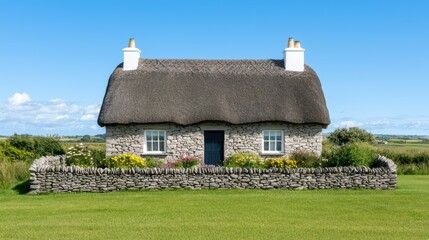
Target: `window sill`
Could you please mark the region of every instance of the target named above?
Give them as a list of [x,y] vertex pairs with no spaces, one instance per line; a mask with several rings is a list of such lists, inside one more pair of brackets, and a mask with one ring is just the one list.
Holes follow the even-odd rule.
[[261,155],[266,156],[282,156],[286,154],[283,152],[262,152]]
[[140,155],[144,156],[166,156],[169,154],[165,153],[144,153]]

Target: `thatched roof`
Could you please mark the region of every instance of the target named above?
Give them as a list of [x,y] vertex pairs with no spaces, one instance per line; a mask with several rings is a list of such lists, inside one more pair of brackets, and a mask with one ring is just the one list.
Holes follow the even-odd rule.
[[207,121],[222,121],[234,124],[277,121],[301,124],[306,123],[313,123],[328,126],[330,120],[324,96],[318,76],[310,67],[305,66],[305,71],[299,72],[285,71],[282,60],[178,60],[140,59],[138,70],[122,71],[122,63],[116,68],[110,77],[100,114],[98,120],[100,126],[115,124],[148,123],[156,123],[169,122],[186,125]]

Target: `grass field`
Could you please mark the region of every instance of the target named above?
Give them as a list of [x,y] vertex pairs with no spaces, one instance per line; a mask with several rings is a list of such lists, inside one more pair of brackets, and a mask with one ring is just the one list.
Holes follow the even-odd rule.
[[429,144],[425,143],[389,143],[385,145],[377,145],[377,148],[383,149],[387,149],[391,150],[400,149],[420,150],[424,150],[429,152]]
[[144,191],[95,194],[53,194],[37,196],[19,194],[12,190],[0,190],[0,239],[429,239],[429,176],[399,176],[398,188],[394,190],[310,190],[304,191],[274,190],[266,191],[260,190]]
[[[106,144],[103,142],[84,142],[86,143],[82,143],[90,149],[92,150],[105,151],[106,147]],[[61,142],[61,145],[65,151],[67,151],[69,147],[75,146],[76,145],[80,143],[81,142]]]
[[416,143],[429,144],[429,143],[428,139],[413,139],[397,138],[388,138],[390,139],[385,139],[390,143]]

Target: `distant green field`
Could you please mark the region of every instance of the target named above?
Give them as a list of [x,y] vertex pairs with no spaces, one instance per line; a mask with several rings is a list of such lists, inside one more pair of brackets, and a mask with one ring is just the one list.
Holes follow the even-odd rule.
[[[91,142],[84,142],[86,143],[82,143],[90,149],[92,150],[105,151],[106,149],[106,147],[105,142],[95,142],[97,143]],[[66,152],[67,150],[67,149],[80,143],[81,142],[61,142],[61,144],[65,150]]]
[[0,239],[390,239],[429,239],[429,176],[399,176],[398,186],[397,190],[305,190],[301,191],[283,190],[220,190],[138,191],[95,194],[53,194],[37,196],[27,195],[20,195],[11,190],[0,190]]
[[428,152],[429,154],[429,143],[425,142],[426,143],[421,142],[415,143],[416,142],[405,143],[391,142],[387,142],[389,143],[384,145],[382,144],[375,146],[380,149],[384,149],[391,150],[395,151],[395,150],[399,151],[404,150],[415,151],[419,151]]
[[[64,142],[80,142],[82,141],[82,137],[60,137],[59,141]],[[90,140],[86,142],[104,142],[104,139],[99,137],[90,137]]]
[[386,140],[390,143],[418,143],[429,144],[429,141],[426,139],[408,139],[396,138],[393,138]]

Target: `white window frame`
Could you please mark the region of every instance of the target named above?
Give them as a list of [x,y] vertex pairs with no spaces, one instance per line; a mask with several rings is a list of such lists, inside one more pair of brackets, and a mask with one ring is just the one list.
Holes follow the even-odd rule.
[[[262,153],[265,154],[283,154],[284,152],[284,132],[283,130],[275,129],[267,129],[262,131]],[[280,151],[266,151],[264,148],[264,144],[265,142],[264,137],[266,132],[280,132],[281,134],[281,147]],[[278,140],[274,140],[275,143],[277,143]],[[270,143],[271,140],[269,138],[268,142]],[[269,143],[268,145],[270,145]],[[276,144],[274,145],[276,146]]]
[[[144,154],[165,154],[167,150],[167,139],[166,132],[165,130],[153,129],[147,129],[149,130],[144,130],[144,149],[143,149]],[[164,151],[148,151],[147,146],[148,142],[147,137],[148,132],[154,132],[163,133],[164,137]],[[158,138],[157,142],[158,144],[158,148],[159,150],[159,145],[160,141]],[[151,140],[152,143],[155,143],[153,142],[155,141]],[[161,136],[161,134],[160,134],[157,136]]]

